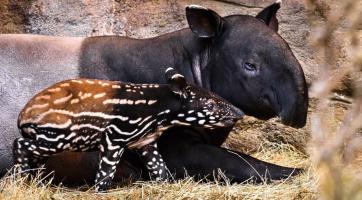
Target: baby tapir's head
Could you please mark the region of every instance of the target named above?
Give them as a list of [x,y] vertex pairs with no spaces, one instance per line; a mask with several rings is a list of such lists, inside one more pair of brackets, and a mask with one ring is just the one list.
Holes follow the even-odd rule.
[[197,86],[191,85],[185,81],[185,77],[178,73],[172,68],[168,68],[165,73],[167,81],[171,88],[171,91],[180,98],[181,104],[179,109],[176,113],[175,119],[178,119],[172,121],[172,124],[188,125],[195,126],[210,128],[223,127],[229,127],[234,125],[237,120],[241,118],[244,114],[241,110],[231,104],[224,99],[211,92]]

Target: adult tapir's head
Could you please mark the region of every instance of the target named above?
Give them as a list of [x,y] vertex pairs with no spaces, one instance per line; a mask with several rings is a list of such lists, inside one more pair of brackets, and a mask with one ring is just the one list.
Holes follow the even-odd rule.
[[308,96],[307,87],[303,71],[298,61],[293,54],[290,48],[284,39],[277,33],[278,27],[278,21],[276,17],[277,10],[281,7],[278,1],[263,10],[255,17],[244,15],[234,15],[225,17],[221,17],[215,12],[209,9],[197,6],[190,6],[186,8],[187,19],[191,30],[199,39],[207,41],[210,45],[207,55],[209,60],[205,65],[201,64],[201,77],[203,85],[225,98],[248,114],[263,119],[267,119],[279,115],[284,123],[296,127],[301,127],[305,125],[308,105]]

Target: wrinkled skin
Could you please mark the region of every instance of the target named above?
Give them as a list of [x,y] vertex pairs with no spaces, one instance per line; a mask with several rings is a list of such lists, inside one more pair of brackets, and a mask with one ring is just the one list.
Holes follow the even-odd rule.
[[[62,75],[56,79],[71,76],[102,79],[126,81],[138,83],[163,83],[162,74],[167,67],[171,66],[185,76],[187,80],[215,92],[248,114],[264,120],[278,115],[285,124],[295,127],[305,126],[308,102],[307,87],[302,69],[286,42],[277,33],[278,25],[276,13],[280,6],[276,3],[262,10],[256,17],[241,15],[228,16],[223,18],[211,10],[198,7],[187,7],[186,14],[190,28],[177,31],[154,38],[141,40],[119,37],[92,37],[78,40],[66,47],[64,51],[75,51],[72,55],[63,56],[62,54],[46,55],[50,69],[57,69],[62,66],[62,61],[76,60],[72,66],[76,75]],[[261,181],[260,175],[267,174],[267,179],[280,179],[288,177],[291,173],[298,174],[301,170],[283,167],[261,161],[239,152],[235,152],[219,147],[225,140],[232,128],[215,129],[211,131],[180,127],[169,130],[160,138],[158,145],[168,167],[176,178],[184,178],[186,169],[188,175],[196,177],[208,177],[212,179],[215,169],[221,169],[231,181],[240,182],[250,179]],[[49,171],[55,169],[56,178],[60,180],[65,179],[73,184],[83,180],[92,180],[95,174],[96,168],[97,153],[60,155],[50,159],[47,166]],[[119,164],[117,171],[120,173],[114,179],[120,179],[131,176],[137,179],[142,178],[147,179],[147,174],[142,173],[143,165],[139,163],[138,155],[132,151],[125,151],[127,162]],[[48,39],[43,37],[38,44],[38,48],[52,48],[54,41],[40,42]],[[3,54],[17,51],[4,49]],[[35,45],[31,42],[27,43],[22,41],[21,45]],[[32,54],[39,55],[36,59],[43,57],[35,50]],[[12,110],[21,109],[15,106]],[[15,45],[8,45],[12,49]],[[31,66],[32,61],[27,61]],[[39,65],[44,68],[44,63]],[[27,73],[26,77],[32,76]],[[0,59],[2,54],[0,49]],[[0,45],[2,40],[0,36]]]

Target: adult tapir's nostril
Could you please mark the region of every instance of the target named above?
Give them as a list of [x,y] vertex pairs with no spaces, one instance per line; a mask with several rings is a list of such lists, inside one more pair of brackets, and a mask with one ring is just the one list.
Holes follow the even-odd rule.
[[281,111],[281,107],[279,102],[276,90],[272,87],[265,91],[264,93],[261,97],[261,100],[264,106],[267,107],[271,110],[273,110],[273,112],[278,113]]
[[272,107],[272,100],[270,96],[271,95],[265,94],[264,94],[261,99],[264,105],[268,107]]

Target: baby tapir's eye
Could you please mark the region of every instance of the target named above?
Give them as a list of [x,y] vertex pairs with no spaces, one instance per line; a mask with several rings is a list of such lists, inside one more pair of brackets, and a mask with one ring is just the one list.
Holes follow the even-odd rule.
[[213,109],[215,105],[215,101],[211,99],[208,100],[206,105],[209,110],[212,110]]

